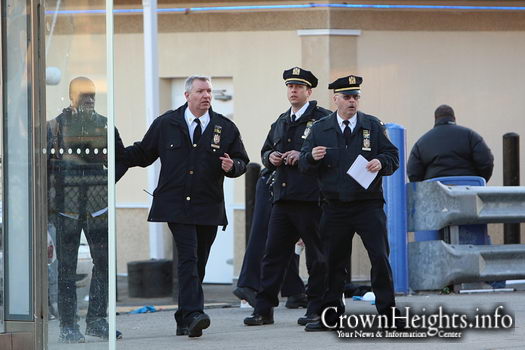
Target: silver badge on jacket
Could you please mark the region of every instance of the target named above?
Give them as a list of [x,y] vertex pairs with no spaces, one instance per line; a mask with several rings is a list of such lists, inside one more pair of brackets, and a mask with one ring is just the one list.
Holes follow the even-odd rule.
[[371,151],[370,130],[363,129],[363,143],[362,150],[365,151]]
[[222,126],[218,125],[215,125],[214,128],[214,133],[211,146],[214,150],[220,148],[221,136],[222,130]]
[[306,127],[302,136],[302,139],[306,139],[308,136],[311,130],[312,125],[314,124],[315,120],[311,120],[307,122]]

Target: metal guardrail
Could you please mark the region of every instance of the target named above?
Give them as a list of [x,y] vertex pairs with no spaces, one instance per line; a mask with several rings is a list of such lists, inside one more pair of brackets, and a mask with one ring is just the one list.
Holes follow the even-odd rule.
[[450,225],[469,224],[525,222],[525,186],[491,186],[487,187],[475,186],[454,186],[444,185],[439,182],[416,182],[407,184],[408,198],[408,231],[436,230]]
[[525,278],[525,245],[451,245],[439,240],[434,241],[414,242],[409,243],[409,285],[414,290],[438,290],[452,284],[482,281],[494,281]]

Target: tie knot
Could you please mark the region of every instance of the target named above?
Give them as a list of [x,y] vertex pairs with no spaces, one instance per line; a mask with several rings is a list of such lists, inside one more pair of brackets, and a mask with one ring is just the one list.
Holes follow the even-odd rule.
[[200,126],[201,122],[199,118],[195,118],[194,121],[198,126],[199,124]]
[[344,119],[343,124],[345,124],[345,126],[348,126],[350,122],[349,120],[345,120]]
[[291,118],[292,122],[295,122],[296,118],[296,115],[294,114],[292,114]]

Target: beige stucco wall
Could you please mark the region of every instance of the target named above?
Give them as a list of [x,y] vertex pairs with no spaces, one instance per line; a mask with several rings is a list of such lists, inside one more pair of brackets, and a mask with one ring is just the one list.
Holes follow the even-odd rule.
[[[489,185],[502,185],[502,135],[507,132],[523,132],[525,128],[525,101],[522,97],[523,90],[520,86],[525,78],[525,71],[520,68],[525,49],[525,36],[523,32],[422,32],[364,31],[358,45],[358,70],[365,78],[361,105],[364,110],[377,115],[385,122],[393,122],[406,126],[408,137],[408,150],[421,135],[433,126],[433,112],[438,105],[445,103],[451,105],[455,110],[458,124],[472,128],[484,137],[495,156],[495,170]],[[521,184],[525,179],[525,155],[521,153]]]
[[[297,65],[313,70],[320,77],[320,84],[312,96],[330,109],[331,93],[325,88],[330,79],[351,73],[363,75],[364,79],[361,104],[362,110],[378,116],[385,122],[393,122],[406,126],[408,135],[407,152],[420,135],[432,127],[434,110],[439,104],[446,103],[454,107],[459,124],[473,128],[483,136],[495,155],[495,170],[490,185],[502,185],[502,134],[511,131],[521,133],[525,126],[525,103],[521,97],[525,72],[521,68],[525,50],[523,14],[497,13],[470,13],[406,11],[332,11],[329,17],[326,11],[310,12],[285,11],[237,14],[165,15],[159,17],[159,71],[161,79],[161,112],[169,107],[169,79],[184,77],[194,73],[233,78],[235,111],[234,120],[241,132],[251,160],[260,163],[259,151],[271,123],[288,105],[281,76],[284,69]],[[140,16],[116,16],[117,32],[115,39],[115,82],[116,122],[126,145],[141,138],[146,130],[144,95],[144,60]],[[75,75],[95,75],[99,93],[96,108],[104,114],[106,102],[104,93],[105,39],[103,35],[76,35],[73,41],[64,27],[53,39],[48,61],[67,72],[58,86],[48,88],[48,115],[53,115],[67,104],[67,82]],[[118,209],[119,221],[119,267],[120,271],[126,260],[148,259],[147,224],[133,221],[145,218],[146,209]],[[144,207],[150,200],[142,188],[147,188],[147,171],[133,168],[117,186],[117,203]],[[244,211],[235,209],[235,274],[239,272],[244,246]],[[362,30],[358,36],[299,36],[296,29],[324,29],[329,28]],[[368,259],[361,248],[356,248],[352,261],[356,278],[367,278],[369,269]],[[244,178],[239,178],[235,186],[235,205],[244,205]],[[524,180],[525,153],[521,152],[521,184]],[[499,226],[491,225],[497,243],[501,235]],[[64,52],[80,52],[84,48],[85,55],[64,57]]]

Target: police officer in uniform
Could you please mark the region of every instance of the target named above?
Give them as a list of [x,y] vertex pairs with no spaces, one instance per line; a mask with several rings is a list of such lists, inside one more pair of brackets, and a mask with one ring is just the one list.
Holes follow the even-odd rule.
[[[272,205],[271,187],[275,178],[270,170],[263,168],[256,184],[256,194],[253,218],[247,247],[245,253],[236,289],[232,293],[241,300],[245,300],[253,307],[255,307],[256,294],[260,290],[261,270],[261,264],[268,235],[268,227]],[[285,278],[281,290],[281,296],[288,297],[285,307],[292,308],[307,307],[307,301],[304,284],[299,274],[299,261],[300,255],[293,254],[285,274]]]
[[[351,254],[352,240],[355,231],[360,235],[371,261],[371,285],[376,297],[376,307],[379,314],[391,315],[395,303],[392,273],[388,258],[389,254],[385,213],[383,209],[382,177],[390,175],[399,167],[398,150],[390,141],[386,135],[385,128],[379,119],[358,110],[362,77],[352,75],[338,79],[330,84],[328,88],[334,90],[334,101],[338,110],[315,124],[303,145],[299,165],[302,171],[317,175],[324,201],[321,223],[321,237],[327,246],[325,252],[328,262],[328,288],[323,303],[323,307],[337,307],[337,313],[327,314],[329,322],[335,321],[336,317],[344,313],[344,305],[342,299],[346,275],[346,266]],[[346,173],[359,154],[368,160],[366,168],[369,172],[378,172],[377,176],[368,188],[364,188]],[[305,331],[326,330],[323,320],[307,324]]]
[[243,321],[246,325],[253,326],[273,323],[273,308],[279,304],[278,293],[284,278],[285,269],[294,253],[295,244],[300,237],[305,245],[309,278],[307,288],[308,303],[305,317],[301,317],[297,322],[304,323],[318,318],[325,284],[325,263],[318,229],[321,212],[319,204],[319,187],[314,176],[300,173],[298,167],[300,150],[314,123],[331,112],[318,106],[316,101],[308,101],[313,89],[317,86],[318,80],[311,72],[295,66],[283,73],[291,108],[281,115],[272,125],[261,152],[263,164],[269,169],[275,171],[275,180],[272,188],[273,194],[273,203],[265,252],[262,263],[261,290],[257,295],[254,313]]
[[224,203],[223,186],[224,177],[238,177],[245,173],[249,160],[238,129],[232,121],[212,110],[211,105],[212,91],[211,78],[202,76],[190,76],[185,83],[185,97],[188,102],[174,111],[169,111],[155,119],[143,139],[126,149],[126,162],[129,167],[136,166],[147,167],[160,157],[161,165],[158,185],[153,194],[153,200],[148,220],[152,222],[167,222],[178,250],[178,266],[179,286],[178,309],[175,314],[177,326],[176,335],[202,336],[202,330],[210,326],[210,317],[203,312],[204,302],[202,287],[207,259],[219,225],[226,226],[227,222]]

